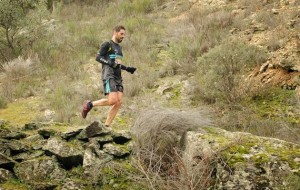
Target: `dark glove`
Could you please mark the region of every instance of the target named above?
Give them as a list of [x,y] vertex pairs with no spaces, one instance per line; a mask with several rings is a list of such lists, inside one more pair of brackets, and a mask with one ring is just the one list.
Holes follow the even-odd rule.
[[132,67],[128,67],[127,66],[126,71],[131,73],[132,75],[136,70],[136,68]]

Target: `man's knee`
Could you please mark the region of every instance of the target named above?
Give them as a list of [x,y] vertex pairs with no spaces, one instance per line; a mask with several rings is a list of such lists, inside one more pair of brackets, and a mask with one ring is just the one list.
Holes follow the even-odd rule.
[[109,96],[108,101],[109,105],[121,106],[122,102],[122,97],[119,97],[118,94],[113,92],[114,93],[110,93]]
[[118,100],[115,105],[120,106],[121,106],[122,102],[122,100]]
[[110,105],[113,106],[111,105],[121,106],[122,102],[121,100],[116,99],[113,99],[109,100],[109,105]]

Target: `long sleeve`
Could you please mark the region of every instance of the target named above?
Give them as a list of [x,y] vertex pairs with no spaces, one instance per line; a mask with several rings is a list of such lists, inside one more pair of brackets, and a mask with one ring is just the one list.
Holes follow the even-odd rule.
[[112,62],[111,61],[107,56],[107,54],[109,50],[111,47],[110,42],[103,42],[105,43],[101,44],[99,51],[96,56],[96,61],[98,61],[100,63],[111,66]]

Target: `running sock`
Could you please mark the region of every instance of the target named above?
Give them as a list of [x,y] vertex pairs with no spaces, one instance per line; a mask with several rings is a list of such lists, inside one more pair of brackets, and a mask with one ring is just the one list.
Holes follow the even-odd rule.
[[92,102],[88,102],[88,104],[87,104],[90,109],[94,107],[93,106]]

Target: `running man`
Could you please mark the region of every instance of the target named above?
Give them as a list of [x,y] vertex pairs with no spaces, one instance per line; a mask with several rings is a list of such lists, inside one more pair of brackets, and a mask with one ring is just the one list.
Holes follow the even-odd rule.
[[121,74],[121,70],[125,70],[132,74],[135,72],[136,68],[123,65],[122,60],[123,56],[122,51],[122,47],[119,45],[123,40],[125,36],[125,26],[119,25],[113,29],[113,33],[112,40],[102,43],[99,52],[97,53],[96,60],[102,64],[102,75],[101,77],[103,82],[104,90],[104,94],[109,96],[100,100],[92,101],[88,100],[84,101],[82,113],[82,117],[85,118],[90,110],[95,106],[112,106],[108,114],[107,118],[105,122],[105,126],[108,127],[110,126],[118,111],[122,103],[123,91],[122,78]]

